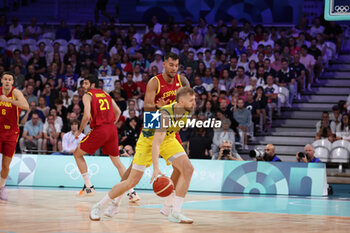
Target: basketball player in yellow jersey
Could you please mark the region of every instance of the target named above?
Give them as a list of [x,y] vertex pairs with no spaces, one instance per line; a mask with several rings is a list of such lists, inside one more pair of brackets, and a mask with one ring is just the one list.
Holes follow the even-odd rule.
[[176,102],[172,104],[164,106],[160,109],[161,119],[167,119],[162,122],[161,128],[156,130],[150,129],[143,129],[138,140],[136,147],[136,153],[134,157],[132,168],[128,178],[114,186],[112,190],[99,202],[92,207],[90,215],[90,219],[96,221],[100,220],[101,211],[105,205],[117,197],[119,197],[127,190],[136,186],[142,177],[145,169],[153,163],[153,174],[151,180],[162,174],[159,169],[158,159],[160,154],[168,163],[170,163],[179,171],[179,176],[175,190],[174,204],[171,212],[168,217],[169,221],[180,223],[191,223],[194,221],[188,218],[181,213],[182,205],[188,189],[193,172],[193,167],[183,148],[176,138],[174,134],[180,130],[180,125],[186,125],[186,123],[189,113],[193,111],[195,107],[195,93],[192,88],[184,87],[177,90]]

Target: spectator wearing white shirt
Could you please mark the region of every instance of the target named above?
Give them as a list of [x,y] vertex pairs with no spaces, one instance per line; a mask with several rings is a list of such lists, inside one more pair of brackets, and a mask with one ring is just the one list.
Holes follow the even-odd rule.
[[[52,151],[57,151],[58,141],[59,135],[61,131],[61,127],[56,121],[55,123],[54,117],[53,115],[49,115],[47,118],[47,122],[44,124],[43,129],[43,134],[44,136],[42,148],[43,148],[43,152],[47,150],[47,146],[50,145],[52,146]],[[61,148],[58,149],[61,150]]]
[[313,74],[314,66],[316,63],[316,61],[312,55],[308,54],[308,49],[306,45],[303,45],[301,48],[300,59],[300,63],[304,65],[308,72],[307,71],[308,84],[307,88],[310,92],[312,89],[311,90],[311,85],[313,82]]
[[37,40],[41,33],[41,29],[38,25],[37,27],[37,21],[35,17],[32,17],[31,20],[31,24],[27,27],[25,31],[25,35],[30,38],[36,39]]
[[78,139],[75,138],[75,132],[77,132],[79,124],[79,121],[77,120],[73,120],[71,123],[71,131],[65,134],[64,135],[62,139],[62,152],[65,154],[73,154],[73,153],[79,144],[80,142],[85,136],[83,133],[79,135]]
[[22,39],[23,33],[23,27],[22,25],[18,23],[18,19],[17,17],[13,17],[12,19],[12,23],[9,28],[9,32],[11,36],[11,38],[17,38]]
[[345,140],[350,141],[350,128],[349,119],[349,115],[345,114],[343,115],[342,116],[341,121],[336,128],[336,140]]
[[317,37],[315,36],[319,33],[321,34],[323,33],[325,29],[321,24],[321,22],[319,18],[317,16],[314,20],[314,25],[310,28],[309,33],[311,36],[312,37]]
[[[162,24],[158,23],[157,15],[156,17],[155,15],[153,16],[152,17],[153,31],[158,35],[160,35],[162,31]],[[148,33],[149,31],[148,25],[146,28],[146,32],[144,33]]]
[[269,38],[269,33],[266,31],[264,31],[263,34],[263,40],[262,40],[258,43],[261,44],[265,46],[265,47],[269,45],[273,48],[274,46],[274,41]]

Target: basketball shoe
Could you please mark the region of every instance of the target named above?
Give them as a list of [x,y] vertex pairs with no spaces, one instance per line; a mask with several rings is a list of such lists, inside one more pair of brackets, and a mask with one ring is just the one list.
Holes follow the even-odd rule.
[[192,224],[193,222],[193,220],[189,218],[188,218],[182,214],[183,213],[177,212],[171,211],[171,212],[168,217],[168,220],[172,222],[179,223]]
[[8,201],[8,196],[7,198],[6,190],[5,186],[4,186],[0,188],[0,200]]
[[94,188],[94,186],[92,186],[88,188],[87,188],[85,184],[82,190],[81,190],[76,194],[78,197],[93,196],[97,193],[96,192]]
[[127,195],[129,198],[129,202],[135,203],[136,202],[140,200],[140,197],[138,195],[134,190],[132,193],[128,193]]
[[90,220],[95,221],[99,221],[100,219],[100,217],[101,207],[99,203],[96,203],[92,208],[89,216]]
[[169,215],[171,211],[172,206],[169,206],[164,204],[160,210],[160,213],[164,215],[165,216],[169,216]]
[[105,210],[104,215],[110,217],[111,217],[116,214],[119,213],[119,206],[116,200],[114,198],[113,200],[109,207]]

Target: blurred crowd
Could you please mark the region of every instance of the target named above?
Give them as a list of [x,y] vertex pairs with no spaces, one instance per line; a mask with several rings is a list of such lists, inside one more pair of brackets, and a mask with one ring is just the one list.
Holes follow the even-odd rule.
[[151,23],[138,30],[132,25],[121,26],[103,22],[98,26],[89,21],[84,25],[67,26],[66,21],[62,20],[56,31],[48,31],[38,25],[34,17],[27,26],[22,26],[14,16],[9,24],[3,14],[0,18],[0,73],[11,70],[16,76],[15,86],[22,91],[30,105],[30,111],[21,113],[21,122],[23,133],[20,142],[20,151],[36,150],[42,153],[50,152],[71,153],[73,146],[80,141],[70,135],[77,129],[83,113],[82,97],[85,90],[80,86],[85,75],[96,74],[100,80],[100,87],[110,94],[122,111],[118,124],[120,145],[125,149],[120,151],[127,156],[132,155],[142,123],[143,100],[148,80],[163,71],[163,56],[170,51],[180,55],[179,75],[187,77],[196,94],[197,107],[193,116],[203,121],[209,118],[216,118],[222,120],[222,129],[215,131],[208,129],[183,129],[180,134],[185,147],[191,158],[210,158],[217,159],[222,147],[230,144],[232,151],[247,149],[248,140],[254,140],[254,135],[258,132],[268,132],[274,117],[279,115],[281,107],[291,108],[294,102],[302,99],[303,93],[311,91],[311,85],[318,82],[318,77],[328,65],[328,61],[337,57],[342,43],[342,28],[334,22],[326,22],[317,17],[310,23],[302,17],[299,24],[288,28],[266,27],[260,24],[254,25],[248,21],[240,22],[233,18],[231,22],[218,21],[215,25],[208,24],[203,17],[197,25],[187,18],[183,24],[171,22],[162,25],[154,15]]

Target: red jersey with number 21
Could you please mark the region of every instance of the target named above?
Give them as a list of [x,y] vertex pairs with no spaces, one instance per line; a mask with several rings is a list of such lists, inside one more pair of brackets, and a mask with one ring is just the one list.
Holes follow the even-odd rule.
[[[8,102],[0,101],[0,134],[2,134],[6,132],[17,134],[19,133],[19,117],[21,110],[20,108],[15,105]],[[15,99],[13,92],[14,88],[16,87],[12,87],[12,89],[8,95],[7,94],[7,98],[11,99]],[[3,90],[1,86],[0,89],[0,95],[3,95]]]
[[91,106],[91,117],[90,128],[94,128],[98,126],[112,124],[114,124],[116,117],[114,112],[112,103],[112,99],[107,93],[100,89],[92,89],[86,94],[88,94],[92,97]]

